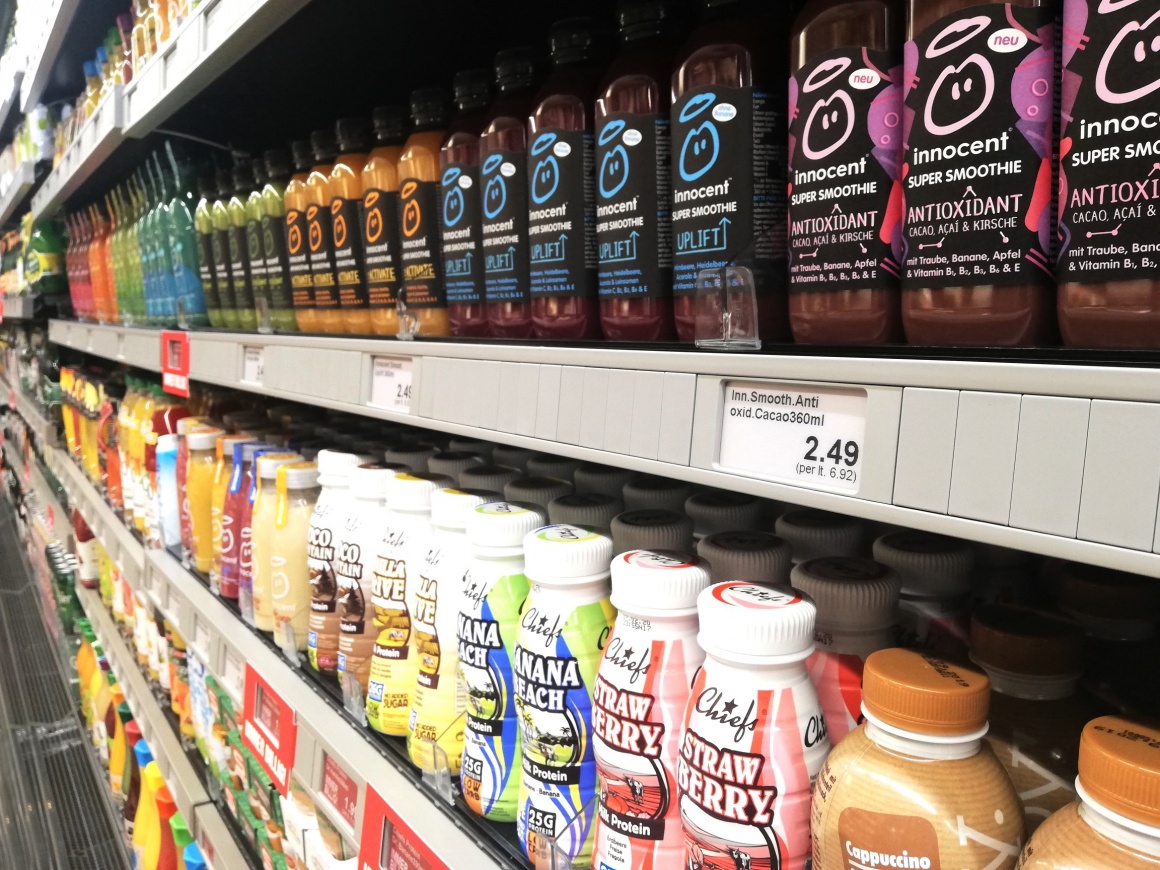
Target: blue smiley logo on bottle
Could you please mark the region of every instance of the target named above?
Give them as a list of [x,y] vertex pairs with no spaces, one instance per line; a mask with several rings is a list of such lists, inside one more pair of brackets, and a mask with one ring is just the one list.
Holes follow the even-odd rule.
[[[687,133],[681,147],[678,166],[681,179],[686,182],[693,182],[705,175],[714,166],[719,155],[720,147],[719,135],[715,125],[710,118],[707,118]],[[716,95],[708,92],[691,98],[680,112],[679,121],[686,124],[707,112],[716,101]]]
[[483,196],[483,208],[484,216],[488,219],[494,219],[501,214],[506,204],[506,183],[502,174],[499,170],[503,160],[502,155],[496,154],[488,157],[482,167],[483,177],[488,177]]
[[443,211],[444,226],[453,227],[463,218],[465,211],[465,201],[463,192],[458,183],[459,178],[462,174],[462,170],[456,167],[451,167],[446,170],[441,180],[441,186],[444,192]]
[[[618,143],[602,157],[598,175],[598,190],[602,199],[609,199],[616,195],[626,184],[629,176],[629,160],[627,151],[622,143]],[[603,127],[598,138],[598,145],[605,148],[625,130],[626,122],[618,119],[610,122]]]
[[545,156],[537,162],[532,172],[531,185],[531,196],[534,203],[541,204],[549,200],[558,188],[560,172],[556,157],[549,151],[558,137],[553,133],[543,133],[533,141],[530,151],[532,157]]

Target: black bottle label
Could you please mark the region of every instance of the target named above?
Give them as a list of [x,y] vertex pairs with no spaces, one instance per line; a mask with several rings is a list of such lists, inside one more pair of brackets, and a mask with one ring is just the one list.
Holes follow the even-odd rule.
[[993,4],[972,7],[942,18],[906,45],[905,62],[905,257],[903,287],[909,289],[994,285],[1053,284],[1054,130],[1055,26],[1050,9]]
[[366,192],[360,206],[360,223],[364,248],[368,306],[373,309],[387,309],[395,307],[401,282],[401,272],[398,261],[398,193],[373,189]]
[[286,213],[284,223],[285,228],[284,232],[291,286],[292,299],[294,308],[313,308],[313,281],[308,246],[308,228],[305,211],[293,209]]
[[902,70],[899,58],[887,52],[850,47],[822,53],[797,72],[790,80],[789,278],[791,291],[817,291],[868,288],[897,289],[901,275],[903,198],[900,178],[902,150]]
[[265,259],[267,285],[271,310],[286,310],[293,307],[288,253],[286,235],[278,219],[269,215],[264,215],[261,222],[263,254]]
[[528,227],[530,247],[530,291],[532,296],[567,297],[587,297],[595,295],[597,262],[595,224],[593,135],[583,131],[570,131],[553,128],[538,132],[531,142],[527,156],[528,178]]
[[229,267],[231,272],[235,304],[238,310],[254,310],[254,299],[251,285],[248,253],[248,244],[245,226],[231,226],[228,232],[228,245]]
[[366,308],[367,296],[364,274],[364,252],[359,212],[360,200],[335,197],[330,206],[337,283],[340,305],[344,308]]
[[1155,4],[1077,0],[1064,5],[1060,204],[1060,281],[1094,283],[1160,278],[1160,244],[1156,232],[1157,204],[1160,200],[1160,70],[1160,26]]
[[248,266],[252,293],[255,300],[261,298],[268,299],[268,288],[267,271],[262,242],[262,229],[260,220],[248,220],[245,228]]
[[529,272],[527,154],[514,151],[495,151],[481,156],[482,217],[485,293],[488,302],[526,302],[529,298]]
[[230,264],[230,245],[228,229],[214,229],[211,240],[211,248],[215,274],[217,278],[218,293],[222,308],[228,310],[236,310],[237,306]]
[[673,294],[686,295],[696,292],[698,272],[734,265],[751,269],[757,293],[784,290],[786,246],[786,135],[784,103],[769,93],[751,88],[704,86],[688,91],[673,105]]
[[455,163],[444,168],[441,183],[442,206],[440,216],[442,257],[447,301],[451,304],[473,304],[482,302],[484,291],[484,266],[480,202],[480,179],[478,167]]
[[402,291],[406,305],[415,308],[445,308],[446,304],[438,247],[439,237],[439,186],[437,182],[404,179],[401,183],[398,208],[401,245],[400,258],[403,272]]
[[204,233],[197,233],[199,257],[199,275],[203,293],[208,311],[220,310],[221,306],[218,290],[217,280],[215,272],[212,233]]
[[309,256],[312,277],[314,306],[318,309],[333,309],[338,307],[338,297],[335,271],[334,250],[330,213],[329,208],[312,204],[306,210]]
[[644,114],[616,113],[604,118],[596,137],[596,228],[598,243],[598,291],[601,296],[619,298],[667,296],[671,289],[672,251],[670,153],[670,118]]

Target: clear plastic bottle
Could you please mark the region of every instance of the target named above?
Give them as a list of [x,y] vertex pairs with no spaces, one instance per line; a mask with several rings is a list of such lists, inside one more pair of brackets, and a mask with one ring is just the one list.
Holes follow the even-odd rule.
[[284,466],[302,463],[302,455],[291,453],[267,453],[258,454],[253,462],[257,472],[253,475],[256,492],[252,510],[251,531],[253,568],[252,577],[253,625],[259,630],[269,632],[274,631],[273,580],[276,565],[284,574],[287,566],[274,560],[281,557],[275,549],[276,542],[288,546],[288,542],[275,537],[279,501],[276,486],[277,471]]
[[215,186],[217,197],[210,209],[213,229],[211,240],[214,273],[217,279],[218,296],[221,307],[221,321],[225,328],[237,330],[240,325],[235,287],[235,277],[232,270],[229,256],[230,248],[229,236],[231,225],[228,203],[233,192],[233,182],[229,170],[219,169],[215,175]]
[[298,140],[291,143],[291,150],[294,172],[286,186],[284,196],[284,231],[292,298],[296,323],[300,330],[306,332],[317,332],[317,321],[313,305],[312,276],[309,255],[309,234],[306,214],[308,207],[306,184],[311,168],[312,154],[310,143],[304,140]]
[[266,270],[267,292],[266,302],[270,326],[278,332],[297,332],[298,328],[292,296],[292,278],[284,228],[286,214],[285,197],[287,188],[292,178],[289,153],[281,149],[272,149],[265,152],[264,157],[268,181],[259,193],[260,231]]
[[402,107],[387,106],[374,109],[373,117],[375,144],[362,171],[364,194],[360,215],[366,259],[366,274],[370,330],[365,330],[376,335],[396,335],[398,331],[397,302],[402,276],[400,249],[398,198],[399,181],[398,164],[406,138],[408,115]]
[[251,162],[239,161],[232,170],[232,195],[227,205],[230,224],[228,231],[228,256],[232,279],[238,326],[241,330],[254,331],[258,327],[254,301],[250,249],[247,237],[247,218],[246,201],[255,186]]
[[[315,130],[310,139],[315,164],[305,182],[306,226],[306,237],[312,281],[313,323],[308,331],[331,332],[342,332],[341,321],[324,321],[323,312],[339,312],[330,209],[330,177],[339,150],[331,130]],[[328,323],[339,328],[326,329]],[[300,325],[307,331],[300,318]]]
[[199,275],[210,325],[216,328],[225,326],[224,316],[222,312],[219,291],[219,283],[214,255],[212,205],[218,194],[212,178],[204,177],[198,180],[198,190],[199,198],[194,215],[194,222],[197,236],[199,267]]
[[323,332],[370,333],[365,278],[365,254],[359,212],[364,196],[362,173],[367,161],[371,144],[369,126],[360,118],[340,119],[336,125],[336,137],[339,153],[330,174],[329,185],[331,225],[337,287],[340,310],[323,309],[319,310],[320,326]]
[[262,231],[262,192],[268,181],[265,159],[258,158],[253,160],[250,169],[252,183],[244,200],[246,220],[245,230],[246,256],[249,265],[256,329],[265,326],[263,312],[268,312],[270,307],[268,270],[263,248]]
[[271,551],[271,585],[270,596],[273,614],[273,628],[275,640],[288,645],[287,626],[294,639],[293,644],[298,651],[306,650],[311,597],[307,558],[309,525],[319,493],[317,466],[313,463],[294,463],[278,468],[275,481],[277,499]]

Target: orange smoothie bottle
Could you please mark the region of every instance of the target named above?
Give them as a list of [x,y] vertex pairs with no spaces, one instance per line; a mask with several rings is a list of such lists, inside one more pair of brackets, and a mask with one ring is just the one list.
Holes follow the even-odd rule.
[[[343,332],[339,308],[332,226],[329,207],[331,198],[329,180],[338,151],[333,132],[319,129],[311,134],[311,144],[315,163],[306,181],[306,198],[307,244],[312,275],[313,301],[316,319],[314,331],[325,332]],[[330,317],[332,312],[337,318]]]
[[320,310],[321,329],[326,332],[345,332],[355,334],[371,334],[366,289],[363,245],[359,212],[364,193],[362,171],[367,161],[370,144],[370,132],[364,120],[355,118],[338,120],[336,131],[340,154],[330,174],[330,211],[338,296],[341,310]]
[[402,106],[377,107],[373,114],[375,144],[362,171],[364,196],[360,211],[360,222],[364,246],[370,329],[375,335],[396,335],[398,330],[396,304],[402,275],[399,257],[398,200],[399,177],[398,164],[406,140],[407,116]]
[[450,336],[450,328],[439,243],[439,208],[440,150],[447,127],[449,96],[443,88],[426,88],[413,91],[411,98],[411,110],[415,128],[407,140],[398,163],[398,175],[400,180],[399,217],[401,244],[400,258],[403,272],[401,293],[415,332],[430,336]]
[[317,319],[313,304],[313,289],[307,241],[306,213],[307,209],[306,183],[311,168],[312,154],[309,141],[298,140],[291,143],[291,150],[294,173],[287,184],[284,195],[285,216],[284,221],[293,306],[298,327],[302,332],[318,332]]

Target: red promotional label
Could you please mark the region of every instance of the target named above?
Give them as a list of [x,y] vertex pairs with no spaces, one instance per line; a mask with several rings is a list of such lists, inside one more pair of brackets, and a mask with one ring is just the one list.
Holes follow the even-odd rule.
[[186,398],[190,396],[189,376],[190,362],[190,346],[188,333],[177,330],[166,330],[161,332],[161,364],[163,389],[168,393]]
[[295,760],[297,729],[296,713],[256,671],[251,664],[247,662],[245,672],[243,718],[241,733],[243,744],[250,750],[284,797],[288,796],[288,780]]
[[377,791],[369,783],[366,789],[361,839],[359,853],[358,870],[449,870],[448,866],[401,820]]
[[353,829],[355,824],[358,795],[357,785],[341,766],[324,751],[321,790],[322,794],[345,822]]

